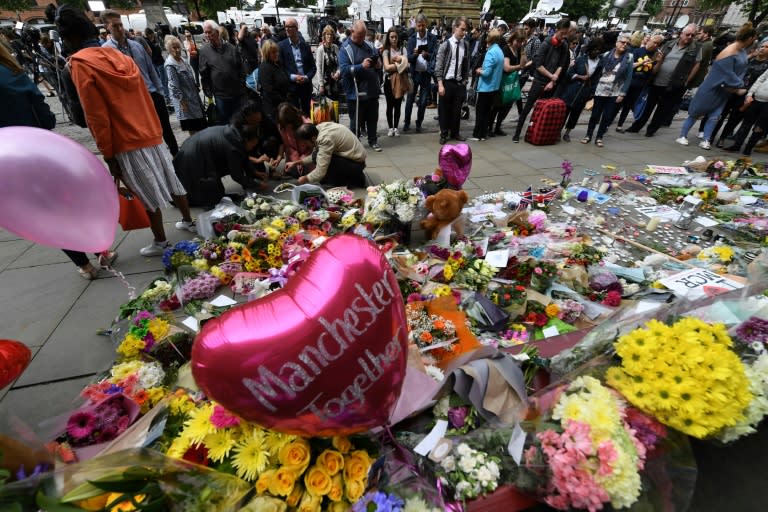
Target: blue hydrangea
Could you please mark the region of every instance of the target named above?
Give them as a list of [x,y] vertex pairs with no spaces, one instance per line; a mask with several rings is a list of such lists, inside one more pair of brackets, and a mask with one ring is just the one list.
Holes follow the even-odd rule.
[[177,243],[164,251],[162,258],[162,262],[166,270],[170,270],[172,268],[171,259],[172,255],[177,251],[182,252],[190,256],[194,257],[199,248],[199,243],[188,240],[177,242]]
[[402,512],[404,505],[404,501],[399,497],[393,494],[390,494],[380,491],[370,492],[365,495],[357,502],[352,507],[353,512]]

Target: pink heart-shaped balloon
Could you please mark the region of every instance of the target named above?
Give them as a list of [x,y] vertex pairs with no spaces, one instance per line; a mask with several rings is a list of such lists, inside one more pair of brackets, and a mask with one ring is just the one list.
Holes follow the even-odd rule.
[[439,166],[447,182],[451,185],[457,188],[461,188],[465,182],[470,173],[472,164],[472,154],[470,146],[464,143],[453,145],[443,145],[440,150],[439,157]]
[[312,436],[346,435],[385,424],[399,396],[405,373],[407,357],[407,330],[404,307],[397,281],[382,252],[371,242],[353,235],[338,235],[317,249],[283,288],[263,298],[235,308],[206,323],[195,341],[192,352],[192,372],[197,383],[208,396],[241,417],[281,432]]

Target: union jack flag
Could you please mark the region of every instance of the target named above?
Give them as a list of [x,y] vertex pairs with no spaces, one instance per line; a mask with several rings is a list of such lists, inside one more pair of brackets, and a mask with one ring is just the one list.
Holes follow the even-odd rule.
[[529,186],[527,190],[523,193],[521,199],[518,204],[516,211],[521,211],[527,209],[529,205],[531,205],[533,201],[533,197],[532,186]]
[[547,204],[551,202],[559,193],[561,189],[558,187],[556,187],[549,191],[549,192],[537,194],[534,197],[535,202],[538,204]]

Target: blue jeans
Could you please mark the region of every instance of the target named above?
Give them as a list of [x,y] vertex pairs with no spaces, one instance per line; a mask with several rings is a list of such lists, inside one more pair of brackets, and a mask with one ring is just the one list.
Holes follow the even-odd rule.
[[417,113],[416,126],[420,128],[425,116],[425,111],[430,99],[431,91],[430,87],[432,79],[431,75],[426,72],[413,72],[411,76],[413,83],[413,91],[407,95],[404,122],[404,127],[410,127],[411,117],[414,103],[415,103],[417,93],[419,93],[419,99]]
[[156,65],[155,68],[161,80],[163,88],[162,92],[167,102],[170,98],[168,87],[168,81],[166,72],[163,65]]
[[[703,117],[706,119],[703,131],[704,133],[703,141],[711,141],[713,133],[725,105],[722,105]],[[688,133],[697,120],[697,118],[689,115],[684,122],[681,129],[681,137],[687,137]]]
[[243,97],[230,98],[214,97],[215,101],[216,115],[216,125],[228,125],[232,117],[240,108],[243,101]]

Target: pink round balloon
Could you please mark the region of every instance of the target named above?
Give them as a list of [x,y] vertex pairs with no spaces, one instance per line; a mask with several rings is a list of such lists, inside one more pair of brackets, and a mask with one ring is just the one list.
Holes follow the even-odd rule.
[[119,210],[119,204],[115,184],[103,163],[86,148],[75,141],[48,130],[22,126],[0,128],[0,227],[37,243],[58,248],[95,252],[107,250],[114,240]]
[[192,352],[192,371],[196,382],[209,397],[246,419],[281,432],[310,436],[344,435],[367,430],[386,423],[399,395],[405,374],[407,357],[407,329],[404,306],[396,278],[379,248],[368,240],[352,235],[340,235],[332,238],[315,251],[283,288],[263,298],[237,307],[206,323],[195,341]]
[[443,145],[440,150],[439,157],[439,166],[447,182],[451,185],[457,188],[461,188],[470,174],[472,162],[472,152],[470,147],[466,142],[453,145]]

